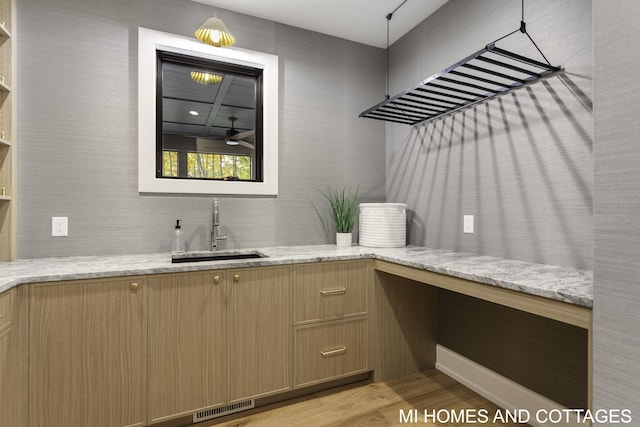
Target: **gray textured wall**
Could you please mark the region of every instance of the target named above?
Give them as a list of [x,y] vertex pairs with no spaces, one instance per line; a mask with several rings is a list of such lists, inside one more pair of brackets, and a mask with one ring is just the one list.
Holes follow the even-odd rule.
[[[18,57],[18,125],[19,157],[18,258],[72,255],[153,252],[167,251],[174,220],[181,217],[191,249],[206,248],[209,230],[211,197],[140,196],[137,191],[137,26],[188,36],[216,9],[186,0],[19,0],[18,7],[19,42]],[[381,99],[384,93],[384,51],[378,49],[223,10],[217,11],[235,35],[238,47],[280,55],[280,195],[276,198],[221,197],[221,221],[229,228],[229,247],[327,243],[332,239],[316,210],[325,208],[318,190],[347,182],[359,186],[363,200],[380,201],[385,199],[385,167],[384,124],[356,117],[360,112]],[[69,238],[51,237],[51,216],[69,216]]]
[[[594,318],[594,409],[630,409],[634,415],[632,425],[640,424],[640,400],[638,396],[638,381],[640,377],[640,271],[640,223],[637,216],[640,211],[640,106],[638,72],[640,65],[640,4],[633,0],[618,1],[613,8],[608,2],[594,1],[595,114],[594,127],[595,136],[594,185],[594,267],[595,289]],[[602,422],[595,425],[607,426],[611,423]]]
[[[552,1],[525,2],[525,19],[528,31],[552,63],[565,67],[566,73],[416,129],[396,124],[387,126],[387,198],[389,202],[406,202],[413,216],[409,227],[411,243],[427,246],[579,268],[592,268],[592,91],[592,41],[591,2],[580,0]],[[521,15],[520,2],[511,0],[488,0],[480,1],[452,0],[391,47],[391,95],[409,87],[480,49],[486,44],[518,28]],[[497,45],[540,58],[526,37],[519,32]],[[475,234],[463,234],[463,217],[467,214],[475,216]]]

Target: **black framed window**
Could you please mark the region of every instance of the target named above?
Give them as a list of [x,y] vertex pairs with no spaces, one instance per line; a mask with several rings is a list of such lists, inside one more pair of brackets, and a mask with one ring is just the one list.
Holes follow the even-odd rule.
[[227,180],[262,182],[263,178],[262,69],[158,50],[157,58],[156,137],[156,177],[171,179]]

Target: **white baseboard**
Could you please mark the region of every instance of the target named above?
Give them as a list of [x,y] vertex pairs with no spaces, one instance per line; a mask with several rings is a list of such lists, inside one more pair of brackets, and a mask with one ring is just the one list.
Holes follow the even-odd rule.
[[[579,423],[576,417],[572,416],[569,422],[556,423],[550,422],[539,422],[534,415],[539,411],[547,411],[540,414],[547,414],[551,411],[565,410],[566,408],[547,398],[534,392],[511,380],[471,360],[440,345],[437,345],[436,356],[436,368],[502,408],[509,411],[526,410],[531,417],[528,423],[535,427],[584,426],[590,424]],[[539,418],[546,419],[543,415]]]

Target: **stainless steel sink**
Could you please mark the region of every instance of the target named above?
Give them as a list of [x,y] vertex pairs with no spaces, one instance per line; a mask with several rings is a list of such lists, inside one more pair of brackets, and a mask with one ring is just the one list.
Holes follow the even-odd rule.
[[172,263],[180,263],[199,262],[212,261],[235,260],[249,259],[266,258],[267,256],[257,251],[222,251],[218,252],[189,252],[178,254],[172,254]]

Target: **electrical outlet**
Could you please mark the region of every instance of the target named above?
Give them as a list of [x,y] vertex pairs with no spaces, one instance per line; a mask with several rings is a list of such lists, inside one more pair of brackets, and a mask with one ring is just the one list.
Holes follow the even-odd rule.
[[68,236],[68,217],[52,217],[52,236],[56,237],[59,236]]
[[464,215],[463,218],[463,232],[469,234],[473,234],[474,232],[474,216],[472,215]]

